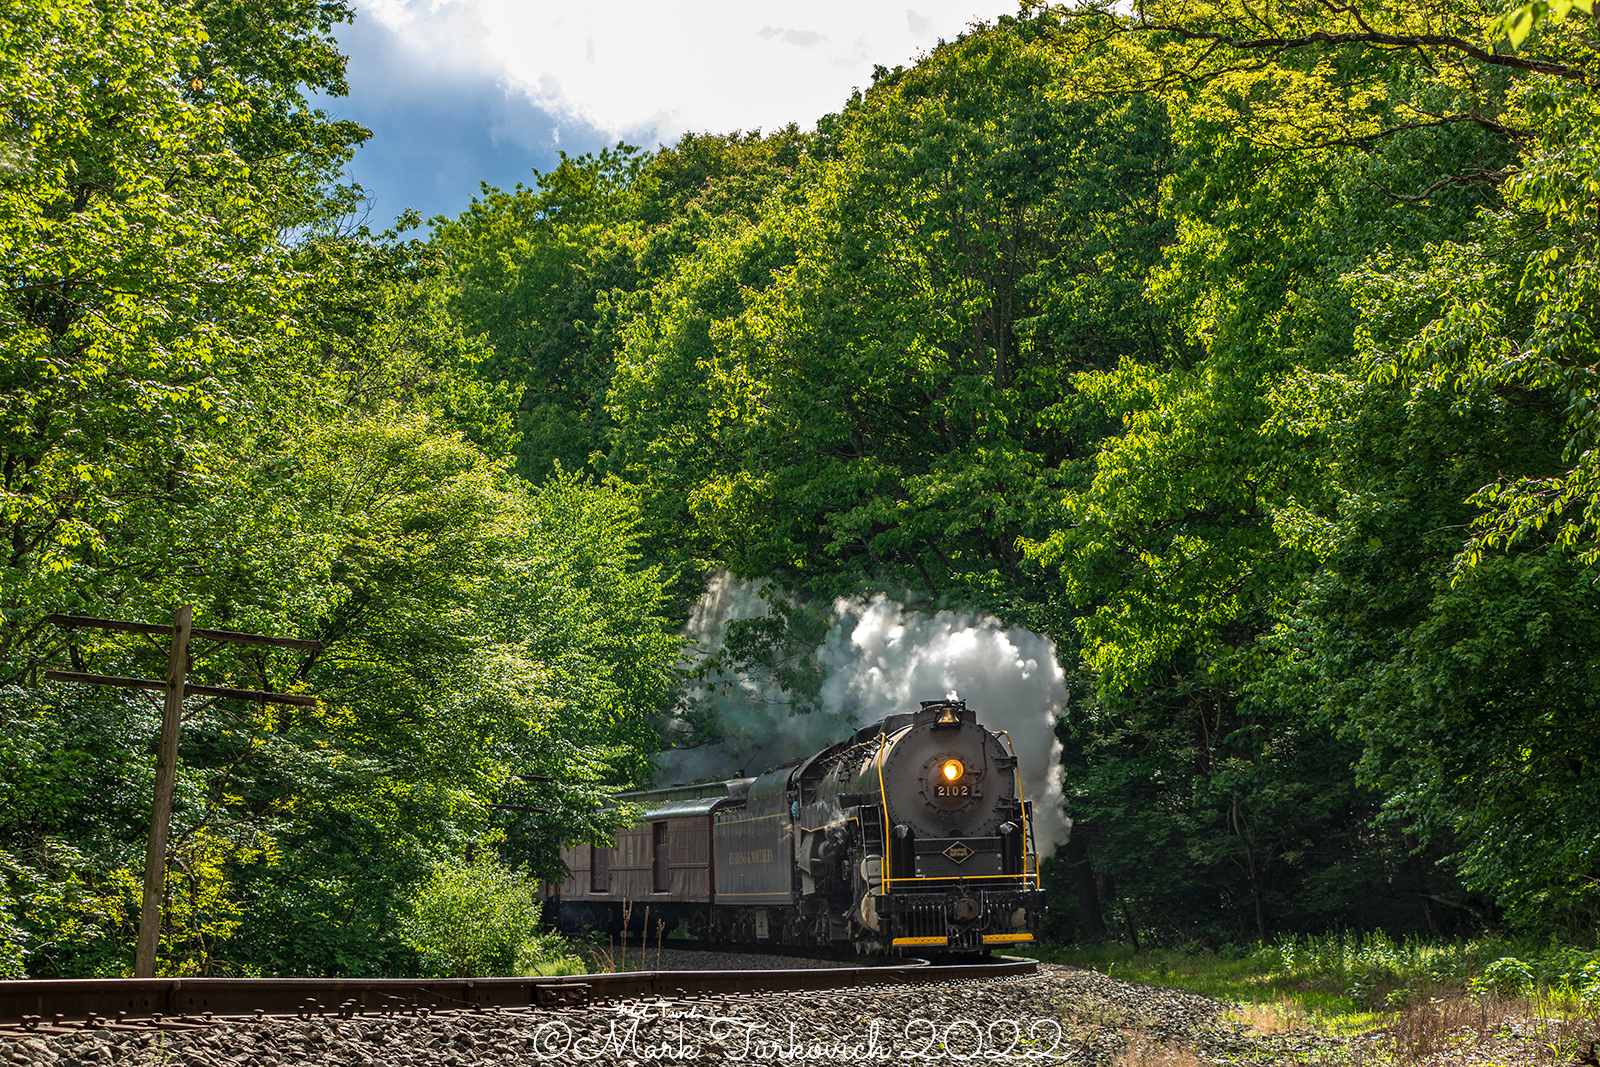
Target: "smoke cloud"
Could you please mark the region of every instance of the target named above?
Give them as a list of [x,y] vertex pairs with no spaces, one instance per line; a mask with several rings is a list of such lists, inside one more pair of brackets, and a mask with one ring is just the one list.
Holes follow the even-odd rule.
[[[720,745],[666,751],[658,759],[661,783],[760,772],[843,738],[850,730],[892,714],[916,710],[920,700],[964,699],[988,729],[1007,731],[1017,752],[1025,795],[1035,803],[1035,840],[1043,857],[1066,840],[1070,825],[1062,806],[1061,746],[1053,731],[1067,700],[1064,676],[1052,641],[1020,627],[1006,628],[994,617],[944,611],[930,615],[881,596],[869,600],[841,599],[832,604],[832,626],[815,654],[824,671],[819,711],[792,715],[786,695],[769,683],[742,676],[723,694],[703,689],[690,695],[702,707],[714,710],[730,739]],[[712,577],[687,626],[700,658],[720,650],[729,621],[762,617],[768,609],[760,583],[745,582],[723,572]]]
[[915,710],[924,699],[963,699],[988,729],[1007,731],[1018,756],[1024,795],[1033,801],[1036,815],[1034,833],[1042,858],[1066,840],[1069,827],[1062,804],[1062,746],[1053,731],[1068,698],[1053,641],[1022,628],[1003,628],[998,619],[945,611],[929,616],[881,596],[868,602],[840,601],[834,607],[840,618],[819,655],[829,671],[823,692],[825,706],[869,723],[891,713]]
[[[718,685],[690,686],[684,697],[683,717],[669,724],[669,736],[690,731],[694,715],[713,719],[724,740],[714,745],[670,749],[657,756],[657,784],[683,783],[705,779],[756,775],[796,758],[806,756],[843,737],[864,722],[832,707],[808,714],[794,712],[789,695],[769,679],[740,673]],[[722,651],[730,622],[766,617],[771,609],[762,595],[768,582],[740,580],[727,571],[719,571],[709,579],[707,590],[692,609],[685,631],[692,641],[689,654],[691,668]]]

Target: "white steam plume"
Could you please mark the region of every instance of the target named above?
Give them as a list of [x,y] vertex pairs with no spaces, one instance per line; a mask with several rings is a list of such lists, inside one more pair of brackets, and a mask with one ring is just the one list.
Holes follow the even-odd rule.
[[823,691],[824,706],[869,722],[893,713],[915,710],[922,699],[963,699],[987,729],[1007,731],[1018,756],[1024,795],[1034,802],[1034,836],[1042,859],[1067,839],[1070,827],[1062,803],[1062,746],[1053,731],[1066,703],[1065,679],[1052,641],[1022,628],[1004,628],[996,618],[941,611],[931,617],[881,596],[869,602],[839,600],[834,607],[841,620],[830,633],[820,656],[828,672]]
[[[786,759],[807,754],[844,737],[855,726],[917,709],[921,700],[963,698],[989,730],[1007,730],[1018,756],[1024,791],[1035,807],[1034,837],[1043,858],[1065,841],[1071,825],[1062,808],[1061,746],[1053,731],[1067,701],[1065,682],[1053,641],[1022,628],[1005,628],[993,617],[943,611],[931,616],[880,596],[869,601],[842,599],[833,603],[834,624],[816,654],[825,671],[821,712],[791,716],[782,695],[743,677],[733,699],[717,698],[716,709],[734,736],[733,742],[697,749],[668,751],[658,758],[662,781],[685,781],[697,775],[755,774]],[[722,571],[713,577],[690,619],[689,633],[707,656],[719,648],[729,620],[758,617],[767,611],[760,584],[741,581]]]
[[[658,785],[759,774],[786,761],[810,754],[847,735],[860,724],[847,716],[826,712],[791,714],[788,696],[770,681],[739,674],[728,687],[694,686],[685,694],[687,703],[704,712],[714,712],[725,740],[713,745],[669,749],[656,756]],[[770,608],[761,595],[768,582],[741,580],[724,569],[712,575],[706,591],[692,609],[685,632],[692,642],[688,655],[692,665],[721,651],[730,622],[767,616]],[[669,725],[670,733],[689,725],[680,721]]]

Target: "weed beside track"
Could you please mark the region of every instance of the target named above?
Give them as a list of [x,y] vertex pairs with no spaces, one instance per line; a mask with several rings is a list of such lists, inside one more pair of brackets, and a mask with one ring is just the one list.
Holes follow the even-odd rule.
[[[1508,1067],[1519,1064],[1593,1064],[1600,1039],[1600,951],[1532,946],[1489,939],[1448,942],[1413,939],[1397,942],[1383,935],[1346,933],[1314,937],[1285,937],[1272,944],[1208,951],[1192,946],[1136,952],[1118,945],[1036,950],[1041,959],[1090,969],[1126,981],[1205,994],[1232,1005],[1225,1018],[1256,1040],[1254,1052],[1241,1052],[1241,1061],[1264,1063],[1425,1064],[1434,1067]],[[1123,1056],[1128,1067],[1183,1066],[1186,1052],[1132,1040]]]

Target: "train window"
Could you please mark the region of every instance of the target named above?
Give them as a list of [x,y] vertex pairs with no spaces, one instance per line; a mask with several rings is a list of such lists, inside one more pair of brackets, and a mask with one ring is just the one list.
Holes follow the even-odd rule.
[[664,822],[653,823],[653,856],[654,892],[667,892],[669,888],[668,824]]
[[590,892],[595,893],[609,893],[609,874],[611,849],[597,846],[593,846],[591,850],[591,879]]

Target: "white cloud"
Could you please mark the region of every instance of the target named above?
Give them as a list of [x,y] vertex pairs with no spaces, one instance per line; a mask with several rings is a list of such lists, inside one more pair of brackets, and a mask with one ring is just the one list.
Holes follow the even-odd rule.
[[764,40],[779,39],[802,48],[809,48],[826,41],[828,37],[811,30],[795,30],[765,26],[759,32],[759,36]]
[[515,0],[360,0],[361,16],[375,19],[404,39],[423,63],[444,67],[469,65],[485,73],[495,72],[528,94],[533,103],[564,120],[579,121],[615,135],[672,139],[685,130],[773,129],[794,120],[804,126],[841,107],[852,88],[870,85],[872,66],[910,63],[939,37],[952,38],[972,22],[1015,10],[1014,0],[918,0],[918,8],[856,0],[705,0],[693,5],[645,0],[522,2]]

